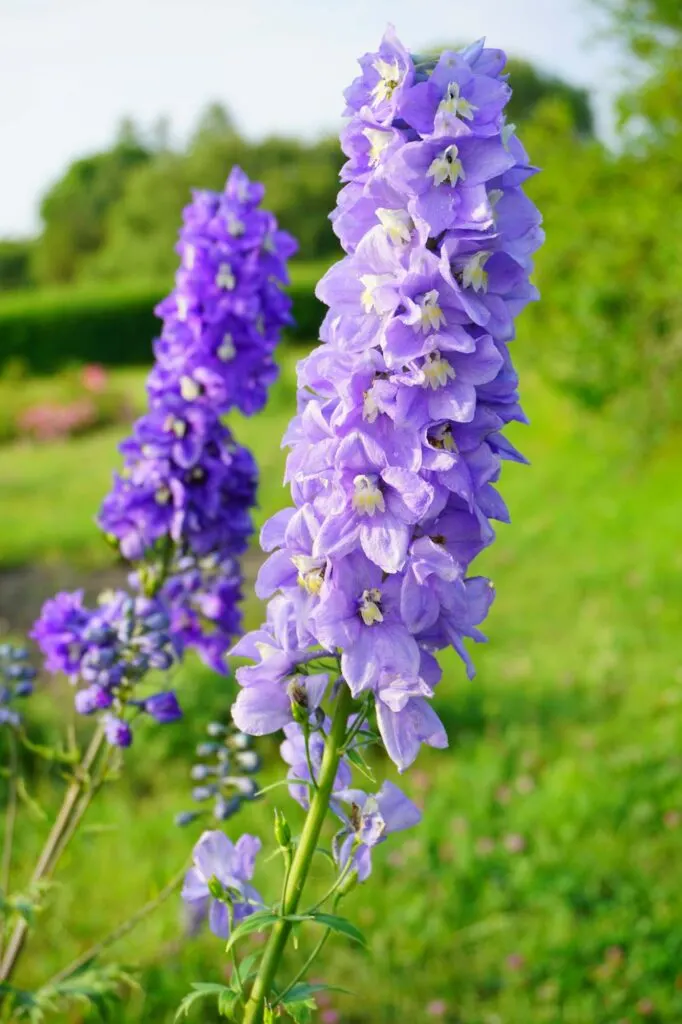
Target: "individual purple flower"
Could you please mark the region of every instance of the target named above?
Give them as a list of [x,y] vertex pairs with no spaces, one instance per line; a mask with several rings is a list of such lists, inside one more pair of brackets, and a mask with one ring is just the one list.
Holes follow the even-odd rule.
[[112,746],[123,748],[129,747],[132,742],[132,730],[129,723],[119,718],[112,714],[108,714],[103,717],[102,722],[104,730],[108,743]]
[[389,834],[413,827],[421,821],[421,814],[416,806],[390,781],[385,781],[376,795],[369,795],[360,790],[347,790],[340,798],[352,806],[344,827],[336,836],[334,842],[334,857],[342,870],[350,861],[357,872],[359,882],[365,881],[371,873],[371,849],[386,839]]
[[[208,916],[210,930],[219,937],[227,938],[230,932],[230,916],[234,925],[262,906],[262,899],[250,883],[254,872],[256,858],[261,848],[261,840],[251,835],[242,835],[234,844],[222,831],[205,831],[196,844],[193,851],[193,867],[187,872],[182,892],[182,898],[195,918]],[[217,889],[222,889],[224,896],[216,897]]]

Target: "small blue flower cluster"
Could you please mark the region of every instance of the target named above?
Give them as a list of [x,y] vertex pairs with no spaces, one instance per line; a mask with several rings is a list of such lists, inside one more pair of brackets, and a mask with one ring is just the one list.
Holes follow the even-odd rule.
[[17,647],[10,643],[4,642],[0,644],[0,725],[9,725],[17,728],[21,722],[21,715],[11,705],[15,699],[30,696],[33,691],[33,682],[36,672],[29,662],[29,655],[26,649]]
[[83,592],[73,593],[63,593],[46,602],[31,634],[44,652],[47,671],[65,673],[74,685],[82,683],[75,695],[75,709],[84,716],[104,712],[102,721],[107,739],[112,745],[126,747],[132,742],[131,720],[144,712],[163,725],[177,720],[183,715],[173,691],[162,691],[140,698],[138,692],[141,683],[152,669],[167,671],[181,653],[169,631],[170,617],[162,600],[140,596],[133,597],[121,591],[102,594],[95,610],[83,606]]
[[[199,784],[192,789],[192,798],[199,803],[213,802],[213,817],[219,821],[224,821],[233,816],[240,808],[243,802],[253,799],[258,793],[258,785],[253,776],[260,768],[261,762],[259,755],[252,749],[253,740],[230,725],[225,726],[218,722],[211,722],[207,727],[208,739],[197,746],[196,753],[198,760],[191,770],[191,779]],[[187,826],[205,813],[201,810],[180,812],[175,819],[176,826]]]

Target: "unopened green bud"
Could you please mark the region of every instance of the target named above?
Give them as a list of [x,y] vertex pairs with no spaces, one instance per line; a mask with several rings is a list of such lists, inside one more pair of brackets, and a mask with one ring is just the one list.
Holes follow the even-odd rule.
[[224,900],[226,893],[223,885],[214,874],[208,881],[207,886],[212,897],[218,900]]
[[284,814],[277,808],[275,808],[274,815],[275,819],[274,826],[274,832],[276,841],[281,849],[288,850],[291,848],[291,841],[292,837],[290,828]]

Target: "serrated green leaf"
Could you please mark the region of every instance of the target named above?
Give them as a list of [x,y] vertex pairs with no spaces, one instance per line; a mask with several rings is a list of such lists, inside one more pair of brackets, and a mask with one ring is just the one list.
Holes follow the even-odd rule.
[[220,1015],[234,1021],[234,1011],[239,998],[239,993],[236,993],[230,989],[225,989],[218,997],[218,1011]]
[[352,940],[366,947],[366,941],[362,933],[358,928],[346,919],[337,915],[334,915],[321,912],[316,912],[308,916],[313,920],[334,932],[345,935]]
[[232,932],[224,951],[228,952],[232,949],[236,942],[248,935],[258,931],[261,931],[274,925],[277,921],[281,919],[278,915],[270,911],[261,911],[253,914],[244,919]]
[[223,984],[215,983],[202,983],[192,983],[193,991],[184,997],[173,1020],[178,1021],[183,1016],[187,1017],[191,1008],[196,1002],[209,996],[216,996],[218,1001],[219,1012],[223,1012],[219,1005],[226,992],[232,1000],[235,996],[230,989]]
[[313,1019],[313,1013],[317,1007],[313,999],[286,1004],[286,1012],[296,1024],[309,1024]]

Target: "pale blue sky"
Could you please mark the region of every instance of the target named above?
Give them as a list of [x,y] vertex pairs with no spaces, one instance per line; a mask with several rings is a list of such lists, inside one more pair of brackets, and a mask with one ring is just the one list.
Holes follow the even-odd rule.
[[36,227],[38,197],[74,157],[108,144],[120,119],[128,114],[148,126],[162,114],[171,117],[175,139],[183,139],[203,105],[216,98],[231,109],[241,129],[251,137],[273,132],[310,136],[338,127],[343,89],[355,75],[357,56],[376,47],[387,21],[393,21],[403,42],[415,52],[439,41],[470,41],[485,35],[490,44],[529,58],[572,81],[597,89],[600,121],[606,126],[617,61],[613,47],[593,42],[598,24],[589,0],[0,0],[0,236],[31,231]]

